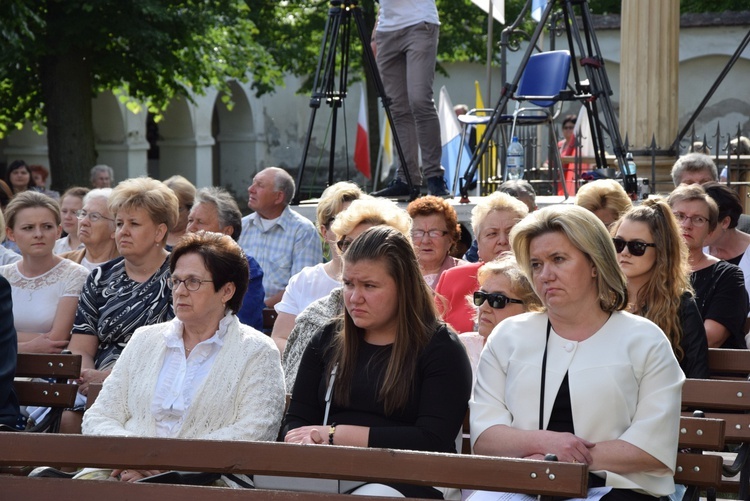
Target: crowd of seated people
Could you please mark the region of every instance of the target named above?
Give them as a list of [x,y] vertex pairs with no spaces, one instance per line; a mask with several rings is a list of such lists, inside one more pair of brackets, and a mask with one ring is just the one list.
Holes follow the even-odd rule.
[[[115,188],[65,192],[59,204],[38,190],[22,189],[26,167],[7,177],[12,190],[5,213],[8,239],[19,249],[18,259],[0,266],[0,275],[9,281],[13,322],[0,337],[5,346],[13,338],[13,350],[58,353],[64,348],[84,357],[76,407],[65,412],[61,431],[87,434],[249,440],[278,440],[324,446],[328,444],[453,452],[467,408],[471,408],[472,449],[476,453],[536,459],[555,452],[559,460],[586,463],[591,469],[590,487],[610,487],[604,501],[643,500],[672,493],[682,380],[708,377],[708,347],[744,348],[749,306],[742,265],[750,237],[739,231],[743,205],[732,188],[714,183],[709,162],[692,154],[674,164],[676,187],[670,194],[631,204],[618,184],[599,180],[583,186],[575,203],[537,209],[525,186],[482,198],[471,213],[479,261],[471,264],[451,255],[460,231],[455,209],[446,200],[428,196],[413,201],[405,211],[387,199],[372,199],[351,183],[337,183],[325,191],[318,206],[316,238],[289,206],[295,183],[283,169],[269,168],[258,173],[248,191],[255,216],[243,218],[233,196],[221,188],[198,189],[177,175],[167,183],[144,177],[121,181]],[[455,494],[435,488],[371,484],[359,492],[441,498]],[[0,424],[16,424],[17,406],[5,365],[0,368]],[[120,481],[136,481],[160,472],[130,469],[103,472]],[[262,333],[262,308],[276,305],[279,316],[271,336]],[[82,413],[91,383],[103,383],[102,392],[89,412]],[[321,259],[324,242],[330,247],[330,259]],[[262,287],[269,272],[272,292]],[[75,227],[60,214],[75,215]],[[285,393],[292,395],[284,417]]]

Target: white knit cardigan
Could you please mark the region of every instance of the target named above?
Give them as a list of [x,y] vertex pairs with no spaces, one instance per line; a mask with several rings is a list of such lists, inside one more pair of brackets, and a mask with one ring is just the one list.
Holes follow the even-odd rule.
[[[274,441],[277,437],[285,405],[285,388],[278,349],[269,337],[241,323],[234,317],[227,330],[223,345],[208,375],[199,389],[185,415],[183,424],[176,438],[187,438],[221,440]],[[83,416],[83,434],[87,435],[156,437],[156,423],[150,409],[158,377],[167,349],[164,334],[172,326],[170,322],[139,328],[133,335],[105,382],[95,403]]]

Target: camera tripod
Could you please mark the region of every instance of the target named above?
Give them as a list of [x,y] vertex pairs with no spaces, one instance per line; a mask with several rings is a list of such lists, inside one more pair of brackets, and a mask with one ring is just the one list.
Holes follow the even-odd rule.
[[[604,67],[604,60],[593,27],[588,1],[584,0],[549,0],[531,38],[512,82],[505,82],[501,91],[501,95],[493,111],[484,133],[476,147],[468,168],[460,181],[460,190],[463,200],[468,201],[468,186],[474,177],[482,157],[488,149],[496,128],[502,120],[508,103],[516,90],[530,58],[536,49],[543,30],[554,8],[559,4],[561,9],[570,52],[575,83],[574,89],[566,94],[565,99],[582,101],[588,113],[596,163],[599,168],[606,167],[606,152],[603,133],[608,134],[620,169],[623,175],[625,191],[633,197],[637,192],[637,181],[635,173],[629,173],[618,125],[610,97],[612,93],[611,87]],[[585,72],[586,80],[582,80],[579,68],[575,63],[578,59],[576,55],[576,50],[580,56],[580,64]],[[574,11],[574,5],[580,6],[582,30]],[[604,118],[604,124],[599,114],[600,109]]]
[[303,153],[296,181],[296,190],[292,203],[299,204],[301,183],[306,165],[317,111],[324,100],[332,110],[328,179],[328,186],[334,183],[334,164],[338,111],[347,95],[348,72],[350,57],[350,45],[352,33],[351,22],[353,18],[362,46],[366,65],[374,80],[376,91],[382,102],[389,124],[398,157],[404,173],[406,182],[412,192],[412,181],[407,168],[405,159],[390,109],[390,100],[386,95],[370,43],[370,37],[365,28],[361,10],[356,0],[331,0],[313,82],[312,95],[309,105],[312,110],[303,148]]

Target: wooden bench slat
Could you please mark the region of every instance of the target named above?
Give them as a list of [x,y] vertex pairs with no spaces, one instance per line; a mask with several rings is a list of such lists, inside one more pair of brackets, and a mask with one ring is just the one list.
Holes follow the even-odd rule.
[[682,389],[682,404],[688,407],[703,410],[745,410],[750,409],[750,381],[716,380],[686,379]]
[[734,373],[746,376],[750,373],[750,350],[732,349],[710,348],[708,355],[708,363],[710,372],[729,373]]
[[71,378],[79,378],[81,369],[81,355],[63,354],[42,354],[20,353],[17,356],[16,377],[51,377],[68,379]]
[[[750,442],[750,414],[711,412],[705,412],[706,419],[721,420],[725,422],[725,430],[724,434],[726,443]],[[684,413],[688,415],[693,413]]]
[[75,402],[77,390],[78,386],[70,384],[50,383],[24,381],[15,381],[14,388],[20,404],[29,406],[54,407],[72,407]]
[[[64,479],[15,477],[11,476],[0,476],[0,489],[5,499],[60,499],[60,493],[64,491],[66,499],[105,499],[109,501],[163,501],[169,499],[179,499],[205,501],[265,500],[276,501],[300,501],[305,500],[316,501],[352,499],[350,495],[343,494],[330,494],[303,492],[275,491],[247,489],[239,490],[225,488],[175,485],[144,484],[120,482],[89,480],[76,481]],[[372,497],[368,499],[386,501],[390,498]]]
[[682,416],[680,421],[679,448],[691,448],[715,450],[721,450],[724,446],[725,428],[726,422],[720,419],[689,417]]
[[714,487],[721,482],[722,474],[722,457],[715,455],[709,455],[685,453],[679,453],[677,459],[677,465],[674,478],[676,483],[701,486]]
[[42,464],[56,467],[80,465],[82,457],[92,465],[108,468],[128,468],[241,473],[389,482],[393,481],[424,485],[514,492],[571,497],[585,497],[587,490],[587,466],[581,464],[476,456],[468,456],[395,450],[329,446],[321,447],[281,443],[190,440],[122,437],[95,437],[71,435],[11,433],[0,435],[0,465]]

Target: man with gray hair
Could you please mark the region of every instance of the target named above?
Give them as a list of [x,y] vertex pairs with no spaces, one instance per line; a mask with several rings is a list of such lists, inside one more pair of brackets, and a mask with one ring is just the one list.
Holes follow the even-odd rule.
[[290,277],[298,273],[306,266],[312,266],[322,262],[322,247],[318,233],[312,222],[290,209],[289,204],[295,192],[295,184],[293,178],[283,169],[276,167],[269,167],[256,174],[251,185],[248,189],[248,207],[255,212],[242,219],[242,231],[238,242],[247,255],[253,256],[259,263],[264,272],[263,284],[265,291],[265,306],[270,308],[280,301]]
[[[222,233],[230,236],[237,242],[241,236],[242,224],[242,215],[237,203],[230,193],[220,187],[207,187],[197,190],[188,218],[186,229],[187,233],[193,233],[201,230]],[[264,274],[260,265],[250,254],[246,253],[249,269],[249,284],[240,308],[236,315],[242,323],[255,328],[259,331],[263,331],[263,314],[265,294],[262,282]]]

